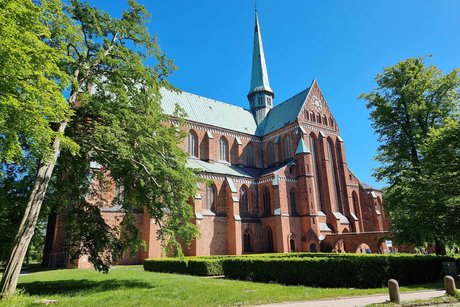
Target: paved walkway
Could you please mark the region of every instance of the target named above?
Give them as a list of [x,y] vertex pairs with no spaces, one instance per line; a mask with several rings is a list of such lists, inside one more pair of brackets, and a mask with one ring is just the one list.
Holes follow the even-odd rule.
[[[380,295],[375,295],[340,298],[333,299],[312,301],[279,303],[275,304],[260,305],[258,306],[271,307],[317,307],[346,307],[365,306],[369,304],[378,303],[383,303],[389,300],[389,294],[378,294]],[[445,290],[430,290],[426,291],[409,292],[401,293],[401,300],[406,301],[428,299],[445,295]]]

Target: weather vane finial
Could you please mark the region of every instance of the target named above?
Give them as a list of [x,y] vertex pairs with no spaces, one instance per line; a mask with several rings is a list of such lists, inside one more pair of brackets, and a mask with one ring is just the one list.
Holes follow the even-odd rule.
[[257,12],[257,0],[254,0],[254,4],[255,12]]

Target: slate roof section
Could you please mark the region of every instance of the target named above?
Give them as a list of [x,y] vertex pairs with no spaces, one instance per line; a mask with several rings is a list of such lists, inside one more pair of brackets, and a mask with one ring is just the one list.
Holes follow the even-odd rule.
[[257,135],[257,126],[254,117],[250,111],[237,106],[221,102],[216,100],[185,92],[175,92],[161,87],[160,92],[162,96],[162,110],[168,115],[174,115],[175,105],[178,104],[187,114],[186,119],[192,121],[239,132],[252,135]]
[[378,189],[371,186],[360,180],[359,179],[359,184],[361,185],[363,189],[368,190],[369,190],[382,191]]
[[309,87],[292,97],[279,104],[272,109],[270,111],[265,119],[261,124],[263,133],[265,135],[275,131],[285,126],[295,122],[307,97],[311,87]]
[[225,175],[235,176],[239,177],[254,178],[259,176],[260,170],[256,169],[247,168],[224,164],[218,163],[209,163],[201,160],[193,159],[188,158],[187,162],[187,166],[194,169],[199,169],[206,172],[211,173]]
[[187,165],[188,167],[201,170],[205,172],[217,174],[233,176],[250,178],[254,179],[275,173],[289,164],[294,160],[290,160],[280,165],[264,169],[259,169],[243,167],[232,165],[225,164],[221,163],[209,163],[198,159],[188,158],[187,161]]
[[266,135],[279,129],[296,121],[298,116],[307,97],[311,87],[310,87],[279,104],[269,111],[268,115],[258,128],[255,120],[251,111],[234,105],[182,91],[176,92],[163,88],[159,89],[162,96],[162,109],[168,115],[174,115],[176,103],[185,110],[187,120],[212,126],[256,136],[261,136]]

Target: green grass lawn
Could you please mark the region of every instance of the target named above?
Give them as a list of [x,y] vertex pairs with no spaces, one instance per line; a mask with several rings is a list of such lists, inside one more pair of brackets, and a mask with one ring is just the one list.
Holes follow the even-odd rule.
[[[67,270],[37,271],[31,270],[29,275],[21,275],[18,287],[20,293],[11,298],[0,301],[0,306],[28,306],[41,299],[59,300],[59,305],[72,306],[162,306],[232,306],[291,301],[313,300],[346,296],[386,293],[387,288],[369,289],[350,289],[338,288],[332,289],[245,282],[230,280],[148,272],[144,271],[142,266],[118,266],[112,268],[109,274],[105,275],[92,270]],[[404,291],[409,291],[438,288],[442,287],[441,282],[433,283],[400,288]]]

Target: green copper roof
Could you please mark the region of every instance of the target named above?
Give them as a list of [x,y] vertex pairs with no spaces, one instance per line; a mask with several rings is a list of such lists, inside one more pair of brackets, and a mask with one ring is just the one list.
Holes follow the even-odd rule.
[[227,175],[234,176],[252,178],[258,176],[258,170],[242,168],[236,166],[218,163],[210,163],[203,161],[189,158],[187,161],[187,166],[194,169],[199,169],[206,172],[217,174]]
[[296,95],[290,98],[278,105],[271,109],[264,121],[261,125],[263,128],[263,136],[277,130],[296,121],[298,116],[305,101],[308,95],[308,93],[311,87],[309,87]]
[[243,108],[211,99],[185,92],[174,92],[161,87],[160,92],[162,96],[162,108],[165,113],[169,115],[174,115],[175,105],[178,104],[187,114],[186,119],[192,121],[226,129],[253,135],[258,135],[257,130],[257,125],[251,112]]
[[252,70],[251,83],[251,87],[249,93],[261,91],[267,91],[273,93],[273,92],[270,86],[266,64],[261,34],[258,18],[257,12],[256,11],[255,22],[254,42],[253,51]]
[[309,87],[296,95],[288,99],[270,110],[267,116],[258,129],[255,119],[250,111],[237,106],[221,102],[216,100],[185,92],[175,92],[162,88],[160,92],[162,96],[162,108],[165,113],[169,115],[174,115],[175,105],[178,104],[187,114],[186,119],[195,122],[257,136],[262,136],[275,131],[287,125],[294,123],[297,119],[311,87]]
[[302,137],[299,141],[295,154],[310,153],[310,149],[308,147],[305,143]]

